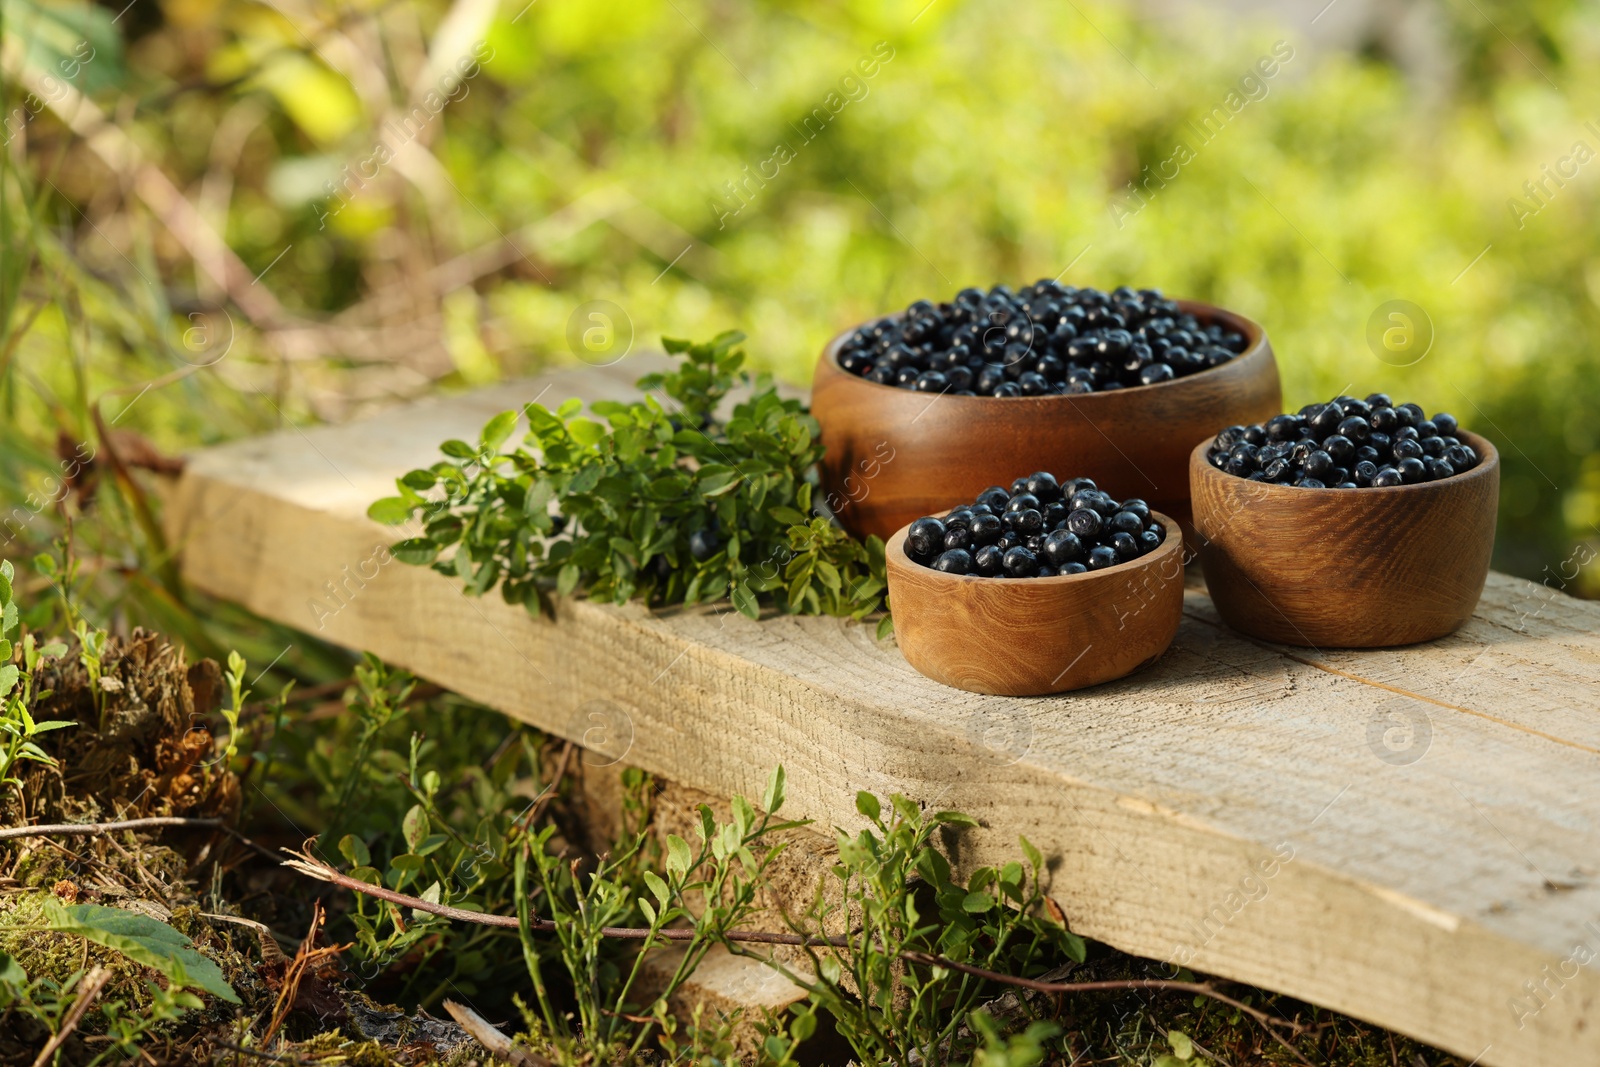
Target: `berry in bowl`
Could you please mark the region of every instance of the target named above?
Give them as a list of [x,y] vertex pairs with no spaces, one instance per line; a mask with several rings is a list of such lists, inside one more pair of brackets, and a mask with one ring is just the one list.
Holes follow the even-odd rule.
[[972,692],[1017,696],[1064,692],[1123,677],[1156,659],[1170,645],[1181,617],[1183,593],[1182,532],[1176,523],[1138,499],[1116,500],[1085,477],[1060,482],[1045,471],[1000,486],[990,486],[971,501],[935,516],[923,516],[891,536],[886,547],[889,594],[899,647],[914,668],[934,680]]
[[1456,417],[1442,412],[1428,419],[1421,407],[1412,403],[1394,404],[1388,394],[1376,393],[1363,400],[1342,396],[1328,403],[1308,405],[1295,414],[1280,414],[1263,424],[1230,427],[1215,436],[1205,456],[1215,468],[1240,477],[1305,488],[1359,488],[1410,485],[1447,478],[1476,467],[1482,458],[1472,444],[1459,437]]
[[1155,290],[1075,288],[1047,279],[1023,288],[965,289],[944,304],[918,300],[902,312],[843,332],[825,348],[816,370],[812,400],[825,451],[821,466],[823,499],[846,528],[859,535],[886,535],[954,497],[975,497],[982,488],[1034,463],[1081,471],[1115,495],[1142,497],[1162,512],[1188,519],[1188,451],[1220,425],[1264,419],[1282,407],[1273,351],[1260,327],[1236,314],[1200,303],[1168,299]]
[[1247,426],[1231,426],[1195,449],[1190,460],[1191,489],[1200,560],[1214,605],[1229,626],[1261,639],[1307,647],[1377,647],[1411,644],[1448,635],[1470,618],[1484,587],[1494,542],[1500,463],[1494,445],[1442,413],[1427,418],[1422,407],[1376,392],[1362,399],[1345,396]]

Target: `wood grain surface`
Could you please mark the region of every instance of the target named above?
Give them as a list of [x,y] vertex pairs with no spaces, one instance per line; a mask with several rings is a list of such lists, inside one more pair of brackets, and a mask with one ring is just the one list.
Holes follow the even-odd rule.
[[921,673],[948,686],[984,695],[1029,696],[1068,692],[1126,676],[1155,660],[1169,646],[1181,620],[1184,579],[1182,531],[1171,517],[1152,513],[1168,532],[1162,544],[1143,557],[1106,570],[1044,578],[1008,579],[946,574],[912,561],[903,548],[909,525],[896,533],[886,545],[887,576],[898,645],[906,660]]
[[1281,388],[1272,348],[1262,328],[1241,316],[1197,302],[1179,301],[1184,310],[1246,334],[1247,351],[1221,366],[1157,385],[1087,394],[1003,399],[920,393],[870,382],[838,367],[837,351],[851,330],[836,337],[822,352],[814,376],[812,406],[827,451],[820,469],[823,494],[843,525],[860,535],[885,537],[951,499],[974,499],[984,488],[1044,469],[1060,478],[1091,477],[1116,499],[1139,498],[1185,525],[1189,519],[1188,455],[1194,445],[1230,425],[1256,423],[1282,411]]
[[1195,531],[1207,587],[1220,615],[1232,627],[1257,638],[1306,647],[1379,647],[1428,641],[1455,631],[1471,617],[1489,572],[1498,508],[1499,456],[1491,442],[1463,430],[1458,436],[1480,454],[1479,465],[1448,479],[1409,485],[1355,489],[1312,489],[1250,481],[1214,468],[1206,459],[1207,442],[1195,447],[1190,462]]
[[288,430],[195,453],[165,513],[187,577],[196,587],[350,649],[364,649],[479,701],[586,746],[593,761],[621,760],[710,792],[757,794],[774,764],[786,765],[792,814],[858,830],[853,794],[863,789],[972,813],[985,827],[955,842],[960,866],[1016,858],[1023,833],[1049,856],[1052,892],[1079,932],[1128,950],[1293,994],[1410,1034],[1484,1064],[1523,1067],[1600,1063],[1600,971],[1574,954],[1600,951],[1600,608],[1526,581],[1492,574],[1474,616],[1457,632],[1429,645],[1367,652],[1291,649],[1253,641],[1225,626],[1201,588],[1187,589],[1183,621],[1167,654],[1132,677],[1057,697],[1011,698],[966,694],[924,678],[867,627],[823,618],[743,618],[723,605],[660,614],[565,600],[551,622],[490,598],[468,599],[449,578],[393,561],[384,549],[401,531],[371,524],[363,510],[405,470],[435,460],[438,440],[472,436],[491,414],[536,398],[628,396],[633,377],[660,366],[636,355],[607,371],[583,370],[420,403],[345,426]]

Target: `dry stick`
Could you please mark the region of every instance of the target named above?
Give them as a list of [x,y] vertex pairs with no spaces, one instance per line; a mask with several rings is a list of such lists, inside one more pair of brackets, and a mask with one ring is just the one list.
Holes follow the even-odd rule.
[[146,817],[126,820],[92,823],[46,824],[11,827],[0,829],[0,840],[37,836],[91,836],[120,831],[167,827],[176,827],[220,830],[265,858],[279,863],[279,856],[217,818],[168,816],[164,817]]
[[165,817],[146,817],[128,820],[94,823],[53,824],[13,827],[0,829],[0,840],[33,836],[71,836],[96,835],[124,830],[177,826],[200,828],[225,829],[220,819],[208,818]]
[[[472,911],[430,902],[350,877],[309,855],[285,850],[294,858],[282,861],[283,865],[313,878],[388,902],[457,921],[507,928],[517,928],[519,924],[517,917]],[[825,947],[843,947],[849,944],[846,938],[808,938],[801,935],[755,931],[728,931],[729,940],[767,944]],[[696,932],[686,928],[669,928],[652,931],[648,928],[626,927],[602,927],[601,936],[629,940],[644,940],[652,936],[667,940],[691,940]],[[558,926],[553,920],[533,919],[529,926],[536,932],[553,932]]]
[[32,1067],[43,1067],[50,1063],[56,1051],[76,1027],[92,1003],[97,999],[103,988],[113,975],[108,968],[97,965],[84,976],[78,988],[78,996],[62,1021],[61,1027],[40,1052],[34,1061]]
[[521,1048],[470,1007],[447,998],[442,1005],[459,1026],[478,1042],[495,1058],[505,1060],[519,1067],[553,1067],[552,1061],[527,1049]]
[[[1295,1047],[1277,1033],[1270,1016],[1220,992],[1208,984],[1173,980],[1137,979],[1069,983],[1045,982],[1006,974],[912,950],[904,950],[898,955],[906,961],[954,970],[999,983],[1050,993],[1071,993],[1149,989],[1191,993],[1205,996],[1249,1015],[1280,1044],[1304,1064],[1313,1067]],[[517,917],[470,911],[430,902],[352,878],[304,853],[289,853],[296,858],[283,861],[284,865],[308,876],[382,900],[454,920],[483,925],[511,928],[519,926]],[[813,947],[849,947],[849,939],[843,936],[819,937],[757,931],[731,930],[724,933],[728,941]],[[644,940],[654,935],[665,940],[691,940],[697,935],[693,929],[671,928],[656,930],[632,927],[604,927],[600,935],[619,939]],[[553,932],[557,925],[553,920],[532,919],[529,927],[536,932]]]

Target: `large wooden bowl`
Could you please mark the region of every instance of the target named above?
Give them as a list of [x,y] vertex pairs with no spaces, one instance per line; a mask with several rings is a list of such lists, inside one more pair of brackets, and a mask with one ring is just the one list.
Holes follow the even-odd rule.
[[956,499],[972,499],[985,488],[1040,469],[1093,480],[1116,499],[1138,498],[1185,524],[1189,521],[1188,453],[1223,426],[1261,422],[1282,410],[1281,390],[1273,352],[1263,329],[1247,318],[1201,303],[1179,300],[1180,308],[1207,323],[1215,321],[1246,335],[1247,350],[1225,364],[1164,383],[1099,393],[999,399],[923,393],[874,383],[840,368],[837,354],[853,330],[838,335],[825,347],[815,372],[811,405],[826,449],[820,466],[822,496],[845,528],[858,536],[884,536]]
[[936,681],[971,692],[1012,696],[1040,695],[1078,689],[1123,677],[1157,659],[1170,644],[1181,620],[1184,577],[1183,541],[1180,528],[1170,517],[1152,513],[1167,531],[1164,543],[1143,557],[1102,570],[1046,578],[1008,579],[948,574],[913,562],[903,548],[909,524],[889,538],[886,555],[889,598],[899,648],[914,668]]
[[1347,489],[1309,489],[1251,481],[1217,470],[1205,458],[1209,440],[1193,450],[1190,467],[1199,556],[1210,595],[1221,617],[1233,628],[1263,640],[1306,647],[1375,647],[1403,645],[1435,639],[1455,631],[1472,615],[1485,583],[1494,541],[1499,487],[1499,456],[1491,442],[1464,430],[1457,435],[1482,457],[1476,468],[1445,479],[1406,486]]

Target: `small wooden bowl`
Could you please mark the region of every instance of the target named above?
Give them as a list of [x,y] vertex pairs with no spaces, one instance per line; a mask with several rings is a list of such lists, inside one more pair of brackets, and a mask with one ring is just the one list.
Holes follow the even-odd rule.
[[1446,479],[1406,486],[1349,489],[1309,489],[1250,481],[1213,468],[1205,459],[1210,440],[1199,445],[1191,455],[1192,496],[1200,559],[1210,596],[1223,619],[1236,630],[1269,641],[1296,646],[1361,648],[1403,645],[1435,639],[1455,631],[1472,615],[1484,586],[1494,542],[1499,486],[1499,456],[1493,445],[1479,435],[1463,431],[1457,435],[1482,457],[1477,467]]
[[1167,531],[1164,543],[1143,557],[1102,570],[1047,578],[1008,579],[946,574],[912,561],[903,548],[909,524],[890,537],[886,549],[889,597],[899,648],[914,668],[936,681],[971,692],[1011,696],[1041,695],[1078,689],[1123,677],[1157,659],[1172,641],[1181,620],[1184,578],[1183,540],[1179,526],[1170,517],[1152,513]]
[[1183,310],[1206,322],[1218,321],[1246,336],[1247,350],[1225,364],[1164,383],[1100,393],[1002,399],[921,393],[874,383],[840,368],[837,354],[854,329],[841,333],[825,347],[815,372],[811,405],[825,450],[820,466],[822,498],[850,533],[883,537],[923,516],[940,512],[951,499],[972,499],[985,488],[1036,470],[1090,477],[1116,499],[1138,498],[1185,524],[1189,521],[1188,452],[1223,426],[1261,422],[1283,410],[1274,353],[1261,326],[1241,316],[1200,302],[1178,301]]

